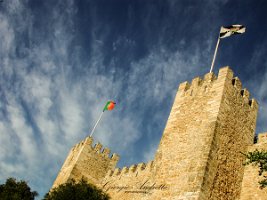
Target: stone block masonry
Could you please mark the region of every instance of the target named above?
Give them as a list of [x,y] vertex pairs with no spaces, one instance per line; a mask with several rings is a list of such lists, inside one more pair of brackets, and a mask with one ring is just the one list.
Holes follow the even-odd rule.
[[186,82],[181,84],[177,94],[165,129],[156,156],[156,168],[160,172],[155,174],[158,180],[165,180],[165,184],[170,188],[172,188],[171,193],[166,191],[162,194],[165,199],[220,199],[225,200],[238,198],[241,187],[243,168],[242,164],[244,159],[239,152],[246,151],[247,146],[252,143],[254,134],[258,106],[255,100],[249,100],[249,93],[241,88],[241,83],[238,78],[234,78],[232,70],[228,67],[219,70],[218,77],[211,73],[205,75],[203,80],[198,77],[194,79],[191,84]]
[[120,157],[116,154],[112,154],[110,158],[110,150],[107,148],[102,149],[102,145],[98,142],[94,147],[92,146],[93,140],[91,137],[87,137],[87,138],[76,145],[72,148],[55,181],[52,187],[57,187],[57,186],[70,180],[71,179],[78,180],[82,178],[82,177],[92,183],[96,185],[103,179],[109,170],[114,169]]
[[92,138],[88,137],[71,150],[53,186],[54,187],[71,179],[79,180],[83,177],[89,182],[94,183],[108,193],[115,200],[235,200],[240,199],[241,188],[246,186],[242,182],[244,171],[243,163],[245,158],[240,152],[246,152],[249,146],[253,145],[258,107],[256,100],[250,99],[248,89],[242,89],[242,84],[229,67],[220,68],[217,78],[213,73],[206,74],[203,78],[197,77],[193,79],[191,83],[185,82],[180,85],[156,154],[154,160],[147,163],[141,163],[120,169],[115,167],[120,157],[115,154],[110,158],[108,149],[102,150],[101,143],[92,148]]
[[[262,179],[259,175],[259,170],[257,167],[251,165],[245,166],[244,174],[243,179],[240,200],[267,200],[267,188],[262,189],[261,190],[258,182]],[[267,133],[260,133],[258,136],[258,140],[256,144],[249,146],[248,151],[251,152],[257,149],[258,150],[262,150],[267,151]]]

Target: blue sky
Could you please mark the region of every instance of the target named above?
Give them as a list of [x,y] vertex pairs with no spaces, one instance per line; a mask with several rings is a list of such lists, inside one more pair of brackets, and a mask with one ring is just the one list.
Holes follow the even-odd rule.
[[40,197],[49,190],[71,147],[88,135],[107,100],[114,99],[118,104],[113,112],[106,112],[95,132],[94,138],[121,156],[119,167],[152,160],[170,111],[179,83],[206,74],[209,70],[219,31],[221,25],[241,24],[247,27],[246,33],[221,40],[214,72],[217,73],[220,67],[229,65],[241,80],[244,87],[248,88],[252,97],[256,98],[260,104],[257,125],[257,133],[267,131],[267,58],[266,54],[267,38],[267,2],[263,0],[111,0],[23,0],[4,0],[0,5],[0,176],[1,183],[10,176],[26,180],[32,188],[40,193]]

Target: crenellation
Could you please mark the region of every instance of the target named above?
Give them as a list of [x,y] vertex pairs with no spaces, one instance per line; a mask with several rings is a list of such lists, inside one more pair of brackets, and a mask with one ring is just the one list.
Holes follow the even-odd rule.
[[110,149],[109,148],[105,148],[102,150],[102,154],[106,157],[109,157],[110,153]]
[[190,84],[186,81],[182,83],[179,85],[178,93],[183,93],[189,89],[190,88]]
[[251,100],[249,99],[250,95],[249,91],[246,88],[242,89],[242,84],[239,78],[237,77],[236,77],[232,79],[232,84],[236,90],[236,92],[240,94],[240,96],[244,97],[242,98],[244,103],[242,104],[246,105],[246,104],[250,106],[250,107],[257,106],[255,105],[252,106],[252,101],[254,105],[255,104],[251,98]]
[[109,171],[107,176],[113,176],[124,175],[128,175],[129,173],[140,172],[144,171],[151,172],[152,168],[153,170],[154,162],[152,161],[148,162],[147,164],[143,163],[134,164],[129,167],[128,166],[124,166],[122,169],[118,168],[114,168],[116,169],[111,172],[110,173]]
[[[219,82],[227,80],[229,80],[225,82],[232,82],[233,85],[235,85],[233,83],[236,82],[236,86],[234,87],[239,87],[241,83],[237,77],[233,79],[233,74],[232,70],[228,67],[223,67],[225,68],[221,68],[217,78],[216,76],[213,72],[205,74],[203,79],[199,78],[201,77],[196,77],[192,79],[191,84],[187,82],[188,81],[182,83],[179,85],[178,94],[180,96],[185,96],[183,97],[189,96],[193,96],[197,94],[201,94],[206,93],[208,92],[215,82]],[[222,86],[219,86],[221,87],[217,89],[221,89]]]
[[77,146],[77,148],[78,150],[81,146],[82,148],[82,143],[80,141]]
[[244,99],[244,103],[248,104],[249,102],[250,95],[249,91],[245,88],[241,90],[241,95]]
[[135,164],[131,165],[129,168],[129,172],[135,172],[137,169],[137,165]]
[[98,142],[99,143],[95,144],[95,146],[93,148],[95,152],[100,153],[101,153],[101,150],[103,146],[102,144]]
[[75,151],[77,149],[78,145],[79,144],[75,144],[72,148],[71,151]]
[[190,90],[191,89],[195,89],[199,87],[197,86],[200,86],[202,82],[202,79],[200,77],[195,77],[192,81]]
[[96,152],[101,156],[108,158],[112,161],[114,162],[118,162],[120,157],[119,156],[118,154],[114,153],[110,156],[110,152],[111,152],[109,148],[105,147],[100,143],[98,141],[93,147],[93,139],[92,137],[88,137],[86,138],[74,146],[72,150],[74,150],[75,149],[76,151],[80,149],[84,146],[86,146],[90,149]]
[[239,78],[237,77],[236,77],[232,79],[232,83],[237,90],[240,91],[242,90],[242,84]]
[[232,70],[231,70],[229,66],[226,66],[222,68],[221,67],[219,71],[217,80],[227,79],[228,80],[232,80],[234,75]]
[[82,147],[82,145],[80,141],[79,143],[74,146],[73,149],[75,151],[79,151]]
[[217,79],[216,75],[212,72],[205,74],[204,77],[204,82],[211,82]]
[[114,153],[113,153],[111,157],[111,160],[115,162],[118,162],[120,158],[120,156],[118,154]]
[[122,170],[119,168],[115,168],[113,175],[116,176],[121,174]]
[[149,161],[146,165],[145,170],[150,171],[154,168],[154,161]]
[[85,137],[87,138],[83,141],[85,141],[84,144],[90,146],[92,146],[93,142],[93,138],[91,137]]
[[103,145],[99,142],[92,147],[93,141],[93,137],[87,137],[72,148],[59,174],[54,183],[53,188],[58,186],[58,185],[67,181],[71,179],[77,180],[83,177],[90,182],[96,184],[100,180],[104,178],[109,171],[114,169],[116,165],[119,160],[119,156],[115,153],[109,158],[110,151],[107,147],[102,149]]
[[224,77],[226,78],[226,82],[227,86],[230,82],[229,82],[231,79],[231,84],[234,89],[235,87],[234,93],[238,94],[242,97],[243,105],[249,105],[253,110],[257,110],[258,108],[258,104],[256,100],[254,99],[248,99],[250,98],[250,94],[248,90],[246,88],[242,89],[242,83],[238,77],[236,77],[232,78],[234,74],[233,74],[232,70],[227,67],[223,68],[219,71],[222,71],[220,75],[217,76],[221,78]]
[[146,164],[144,163],[140,163],[138,164],[137,165],[137,171],[142,171],[146,168]]
[[112,176],[114,172],[114,170],[110,170],[112,169],[108,170],[106,177],[107,176]]
[[121,171],[121,174],[125,174],[129,172],[129,167],[125,166],[124,166]]
[[255,110],[258,110],[258,103],[256,99],[252,98],[253,99],[249,100],[249,104],[251,107],[252,108]]
[[84,140],[82,140],[81,142],[80,140],[79,146],[83,146],[84,144]]

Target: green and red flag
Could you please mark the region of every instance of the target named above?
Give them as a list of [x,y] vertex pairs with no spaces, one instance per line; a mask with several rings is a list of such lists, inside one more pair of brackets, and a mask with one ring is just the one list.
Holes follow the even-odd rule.
[[113,101],[108,101],[105,106],[103,110],[103,112],[106,110],[113,110],[115,106],[116,103]]

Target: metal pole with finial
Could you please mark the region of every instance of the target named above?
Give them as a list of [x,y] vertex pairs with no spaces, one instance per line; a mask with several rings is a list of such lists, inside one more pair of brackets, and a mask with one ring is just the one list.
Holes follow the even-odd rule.
[[101,114],[94,126],[90,134],[90,136],[91,138],[93,134],[95,129],[97,126],[103,115],[104,111],[102,112],[101,113]]
[[214,65],[217,53],[219,44],[220,42],[220,37],[219,35],[217,42],[214,54],[211,66],[210,70],[210,74],[212,72]]
[[106,111],[104,110],[113,110],[115,106],[116,103],[113,101],[108,101],[105,106],[99,117],[92,130],[90,134],[90,136],[91,138],[96,128],[102,117],[104,112]]

